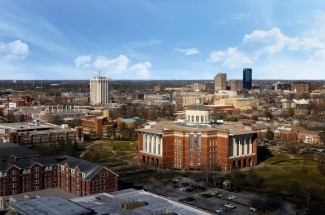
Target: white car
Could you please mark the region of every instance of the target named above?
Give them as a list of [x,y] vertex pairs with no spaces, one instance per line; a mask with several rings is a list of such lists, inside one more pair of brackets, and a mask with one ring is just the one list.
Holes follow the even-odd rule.
[[228,208],[233,209],[237,207],[235,206],[234,205],[230,203],[226,203],[224,206]]
[[218,208],[216,211],[216,213],[220,214],[226,210],[223,208]]
[[180,188],[180,191],[185,191],[189,188],[187,187],[184,187]]
[[230,200],[232,200],[237,198],[239,197],[235,195],[231,195],[227,198]]

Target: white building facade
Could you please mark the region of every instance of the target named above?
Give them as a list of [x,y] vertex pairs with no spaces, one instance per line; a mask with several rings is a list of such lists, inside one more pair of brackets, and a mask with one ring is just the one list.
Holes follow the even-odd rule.
[[106,77],[102,77],[98,76],[91,79],[90,80],[90,103],[93,105],[98,104],[109,103],[109,81]]

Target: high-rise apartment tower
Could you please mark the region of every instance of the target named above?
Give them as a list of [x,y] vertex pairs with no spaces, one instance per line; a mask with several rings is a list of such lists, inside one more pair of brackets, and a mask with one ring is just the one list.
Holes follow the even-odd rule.
[[244,68],[243,71],[243,88],[246,89],[251,90],[252,88],[252,69],[250,68]]
[[215,76],[214,80],[215,86],[215,93],[219,93],[217,92],[221,90],[226,90],[227,86],[227,74],[225,73],[219,73]]
[[91,79],[90,80],[90,103],[93,105],[98,104],[109,103],[109,80],[105,77],[98,76]]

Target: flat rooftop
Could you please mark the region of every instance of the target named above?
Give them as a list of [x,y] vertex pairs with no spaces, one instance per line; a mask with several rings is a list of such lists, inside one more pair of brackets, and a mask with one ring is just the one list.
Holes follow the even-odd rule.
[[[164,211],[171,211],[175,214],[180,215],[206,215],[210,213],[182,204],[148,192],[141,190],[129,189],[119,191],[107,194],[107,193],[96,194],[94,195],[70,199],[70,201],[74,202],[81,206],[85,207],[95,212],[93,214],[97,214],[124,215],[128,215],[159,214]],[[144,201],[146,205],[138,208],[126,210],[121,208],[120,205],[123,203],[133,202],[139,200]]]
[[30,192],[22,193],[14,195],[11,195],[9,196],[17,201],[20,201],[28,199],[32,199],[38,197],[56,196],[58,196],[65,199],[68,199],[78,197],[72,193],[67,192],[63,190],[60,188],[50,188],[48,189],[41,190]]
[[46,196],[48,197],[36,198],[24,201],[20,201],[16,202],[10,204],[17,212],[26,215],[50,215],[48,214],[55,215],[75,215],[90,214],[91,210],[85,208],[75,203],[58,196]]
[[241,134],[256,133],[255,131],[247,130],[245,128],[241,122],[229,122],[227,121],[223,123],[207,124],[200,124],[181,122],[159,122],[151,127],[152,128],[146,128],[138,129],[138,131],[141,131],[150,133],[161,134],[163,130],[169,129],[174,130],[172,129],[179,130],[184,130],[192,132],[210,131],[214,131],[217,130],[221,132],[226,132],[230,134]]

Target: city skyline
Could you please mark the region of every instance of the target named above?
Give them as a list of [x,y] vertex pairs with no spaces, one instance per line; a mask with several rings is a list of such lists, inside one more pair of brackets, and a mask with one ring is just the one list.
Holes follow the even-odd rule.
[[308,2],[297,0],[293,2],[265,1],[204,1],[139,1],[89,1],[47,2],[36,0],[31,3],[18,0],[0,2],[0,64],[1,80],[84,80],[92,78],[100,71],[102,75],[114,80],[192,80],[212,80],[217,73],[227,73],[228,79],[242,79],[242,68],[253,68],[253,79],[312,80],[325,79],[324,67],[325,69],[325,2],[319,1]]

